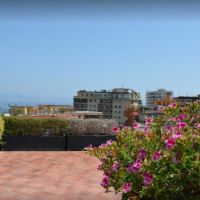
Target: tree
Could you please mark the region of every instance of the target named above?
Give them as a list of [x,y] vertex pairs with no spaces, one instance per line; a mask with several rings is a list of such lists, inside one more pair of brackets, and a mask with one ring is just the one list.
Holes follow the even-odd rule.
[[22,107],[18,107],[12,106],[14,107],[10,107],[9,112],[11,115],[16,116],[20,115],[24,115],[24,108]]
[[134,105],[129,105],[131,106],[128,106],[124,112],[124,116],[127,118],[128,118],[125,122],[125,126],[132,126],[135,121],[135,119],[138,114],[137,109]]
[[4,129],[4,121],[2,117],[0,115],[0,138],[1,140]]

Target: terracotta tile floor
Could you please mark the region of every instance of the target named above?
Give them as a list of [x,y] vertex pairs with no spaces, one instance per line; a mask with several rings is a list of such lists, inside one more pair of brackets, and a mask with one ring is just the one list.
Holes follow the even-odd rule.
[[96,159],[87,155],[83,152],[0,152],[0,200],[105,200],[120,200],[120,195],[116,196],[113,192],[105,193],[103,188],[98,184],[101,180],[102,176],[101,172],[96,170],[98,163]]

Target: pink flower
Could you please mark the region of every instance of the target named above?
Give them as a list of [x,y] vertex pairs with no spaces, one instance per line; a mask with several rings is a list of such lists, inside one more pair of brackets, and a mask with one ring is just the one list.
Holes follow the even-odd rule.
[[148,117],[145,122],[146,125],[149,125],[153,123],[153,118],[149,117]]
[[162,106],[158,106],[158,111],[164,111],[164,108],[166,107]]
[[107,142],[100,145],[99,148],[106,147],[112,145],[113,141],[112,140],[108,140]]
[[112,130],[116,135],[120,130],[120,128],[116,127],[115,126]]
[[145,135],[147,135],[149,130],[149,127],[147,126],[145,126],[143,130]]
[[153,160],[156,161],[160,158],[161,154],[159,151],[155,151],[153,156]]
[[144,148],[140,151],[139,156],[142,160],[143,159],[148,155],[147,151],[144,150]]
[[100,186],[107,187],[109,186],[109,177],[108,176],[104,176],[104,177],[101,182],[100,184],[102,185]]
[[142,161],[138,160],[134,163],[130,164],[128,168],[127,169],[128,172],[135,172],[136,173],[137,171],[138,173],[141,167],[141,162]]
[[198,124],[195,124],[196,128],[200,128],[200,123],[196,123]]
[[132,184],[133,183],[127,182],[123,184],[123,190],[121,190],[125,193],[127,193],[131,191],[132,189]]
[[120,167],[120,163],[117,161],[113,163],[115,164],[112,165],[112,170],[114,171],[118,171],[118,170]]
[[112,145],[113,141],[111,139],[107,141],[106,144],[107,146]]
[[176,125],[176,127],[182,129],[187,127],[189,125],[185,122],[178,122]]
[[181,133],[180,132],[176,132],[176,133],[172,135],[172,138],[176,139],[181,137]]
[[183,114],[180,114],[177,118],[178,121],[181,122],[185,119],[186,119],[187,116]]
[[177,104],[176,103],[172,103],[168,105],[168,107],[173,108],[177,107]]
[[106,170],[104,173],[104,175],[109,177],[111,175],[111,171],[110,170]]
[[166,143],[167,149],[170,150],[174,147],[176,143],[175,144],[175,139],[173,138],[169,138]]
[[167,126],[167,131],[168,129],[167,133],[169,134],[174,132],[175,131],[175,127],[173,126]]
[[144,185],[148,186],[149,185],[152,183],[153,179],[153,175],[151,173],[145,172],[143,174],[143,181]]
[[138,129],[139,128],[139,124],[138,123],[134,123],[133,125],[133,129]]

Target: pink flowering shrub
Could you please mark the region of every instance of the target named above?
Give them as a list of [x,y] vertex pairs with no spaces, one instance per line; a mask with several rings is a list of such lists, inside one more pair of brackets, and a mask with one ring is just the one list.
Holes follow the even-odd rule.
[[132,129],[123,129],[117,133],[117,141],[110,141],[98,148],[89,148],[88,153],[96,157],[100,160],[99,170],[102,170],[103,174],[101,185],[107,190],[114,189],[116,193],[120,192],[124,193],[122,199],[161,200],[176,200],[180,199],[191,200],[200,200],[200,104],[195,103],[181,109],[176,103],[164,109],[164,115],[160,118],[154,119],[148,117],[144,127],[144,130],[138,129],[136,124],[133,125]]

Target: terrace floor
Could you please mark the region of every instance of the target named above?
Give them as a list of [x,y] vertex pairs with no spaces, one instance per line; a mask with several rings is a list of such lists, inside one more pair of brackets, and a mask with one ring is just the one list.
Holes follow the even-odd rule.
[[89,156],[83,152],[71,152],[66,152],[0,152],[0,200],[120,200],[121,196],[120,195],[115,195],[113,192],[105,193],[103,188],[99,184],[102,178],[102,172],[96,170],[99,162],[94,158]]

